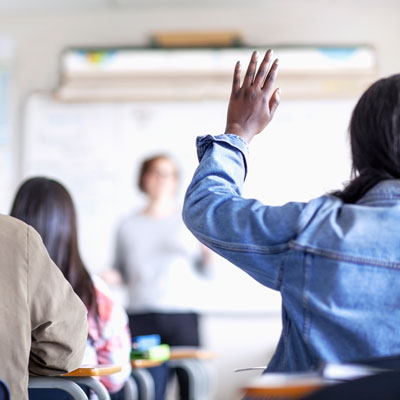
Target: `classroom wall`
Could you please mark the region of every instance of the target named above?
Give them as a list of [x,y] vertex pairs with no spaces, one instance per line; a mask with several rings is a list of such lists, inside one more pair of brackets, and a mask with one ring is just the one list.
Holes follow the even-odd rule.
[[58,81],[58,58],[62,49],[68,46],[105,45],[146,45],[151,32],[162,30],[233,30],[241,33],[247,44],[344,44],[367,43],[376,47],[381,75],[397,73],[400,63],[400,49],[397,42],[400,31],[398,20],[400,12],[400,2],[392,0],[250,0],[245,2],[227,1],[158,2],[153,0],[130,7],[98,8],[63,9],[54,7],[49,11],[36,10],[25,13],[17,12],[0,15],[0,34],[9,37],[14,44],[15,52],[13,73],[14,99],[12,105],[14,133],[14,149],[17,155],[15,169],[17,179],[21,170],[21,119],[17,117],[21,112],[24,99],[29,92],[36,90],[46,90],[54,88]]
[[[136,7],[114,8],[96,8],[38,10],[27,13],[16,12],[0,14],[0,37],[4,36],[10,39],[14,46],[14,55],[11,65],[12,81],[12,97],[11,104],[14,157],[14,187],[18,184],[22,164],[23,124],[22,113],[26,96],[33,91],[42,90],[48,91],[56,87],[58,80],[58,57],[63,48],[70,46],[145,45],[151,32],[161,30],[235,30],[240,32],[248,44],[351,44],[366,43],[375,46],[379,63],[379,75],[397,73],[400,65],[400,48],[397,42],[400,32],[398,17],[400,13],[400,1],[391,0],[275,0],[220,1],[215,1],[171,2],[170,6],[162,2],[149,1]],[[264,364],[271,353],[279,334],[279,314],[259,315],[205,315],[202,325],[203,337],[206,345],[220,354],[220,358],[213,363],[219,377],[216,387],[215,400],[239,399],[237,388],[247,376],[236,377],[230,372],[236,367]]]

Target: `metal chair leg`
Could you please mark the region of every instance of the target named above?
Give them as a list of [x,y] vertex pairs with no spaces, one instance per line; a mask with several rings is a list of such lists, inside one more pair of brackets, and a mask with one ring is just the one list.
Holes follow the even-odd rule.
[[132,376],[130,376],[127,381],[124,388],[124,392],[125,400],[139,400],[139,397],[137,385]]
[[132,375],[137,379],[140,393],[143,395],[143,400],[154,400],[155,396],[155,390],[153,378],[149,371],[143,368],[144,369],[133,369],[132,371]]
[[188,374],[189,396],[189,400],[208,400],[209,390],[209,383],[208,374],[202,362],[196,359],[181,359],[177,360],[172,360],[168,361],[168,365],[173,368],[179,368],[184,370]]
[[103,384],[98,380],[92,377],[78,377],[66,376],[62,378],[76,383],[88,386],[90,389],[94,391],[98,398],[98,400],[110,400],[110,396],[109,393]]

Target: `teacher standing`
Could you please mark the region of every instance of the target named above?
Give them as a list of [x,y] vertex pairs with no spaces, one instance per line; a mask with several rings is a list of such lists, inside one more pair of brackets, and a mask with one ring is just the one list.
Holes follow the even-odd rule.
[[[160,335],[162,342],[174,346],[199,346],[199,328],[198,315],[195,311],[198,304],[195,294],[199,278],[207,274],[207,258],[203,253],[199,244],[192,236],[183,223],[177,197],[179,181],[179,172],[175,161],[167,155],[157,155],[145,160],[141,165],[138,183],[139,189],[147,196],[147,203],[144,209],[139,212],[133,213],[121,223],[117,231],[116,248],[114,267],[119,271],[124,282],[127,286],[129,295],[128,311],[130,328],[133,336],[156,333]],[[157,400],[162,400],[171,371],[165,367],[151,370],[155,379]],[[177,370],[181,400],[188,398],[187,378],[183,370]]]

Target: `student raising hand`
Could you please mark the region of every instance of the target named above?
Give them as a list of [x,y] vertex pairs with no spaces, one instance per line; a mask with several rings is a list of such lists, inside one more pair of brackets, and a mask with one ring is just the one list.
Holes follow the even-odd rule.
[[279,99],[280,89],[274,89],[275,80],[277,75],[278,65],[278,58],[271,63],[272,57],[272,50],[268,50],[265,55],[257,72],[257,68],[258,52],[253,52],[247,71],[242,84],[240,76],[241,72],[240,62],[237,62],[234,72],[232,90],[228,108],[227,123],[225,133],[235,134],[250,142],[254,136],[262,131],[270,122],[279,104]]
[[[278,105],[278,91],[273,89],[277,66],[276,61],[270,66],[271,52],[267,53],[256,74],[256,54],[253,55],[242,85],[240,87],[240,69],[236,66],[228,113],[227,134],[207,135],[197,138],[199,165],[186,192],[183,215],[186,225],[201,242],[247,273],[264,286],[280,292],[282,300],[282,334],[274,354],[268,365],[268,372],[288,372],[314,370],[322,360],[326,362],[350,362],[400,354],[398,328],[400,324],[400,292],[396,284],[400,279],[400,74],[381,79],[370,86],[361,97],[354,108],[349,125],[353,178],[342,190],[320,196],[307,202],[292,201],[280,206],[271,205],[243,196],[243,187],[246,176],[249,156],[248,142],[270,122]],[[276,171],[258,169],[259,183],[271,191],[270,180],[276,178]],[[289,183],[282,181],[274,190],[283,190]],[[275,148],[276,152],[285,152],[285,148]]]

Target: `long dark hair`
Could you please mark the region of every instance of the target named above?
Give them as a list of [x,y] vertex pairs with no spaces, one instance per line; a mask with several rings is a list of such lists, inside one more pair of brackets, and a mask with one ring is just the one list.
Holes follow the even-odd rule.
[[390,77],[379,80],[367,89],[359,100],[353,112],[349,126],[352,158],[353,178],[343,191],[332,193],[347,203],[355,203],[370,189],[379,182],[388,179],[400,179],[400,73]]
[[35,177],[25,181],[18,190],[13,203],[10,215],[23,221],[35,228],[41,236],[51,258],[60,269],[74,290],[97,320],[98,312],[95,289],[89,274],[83,263],[79,251],[75,208],[71,197],[66,188],[57,181],[41,177]]

